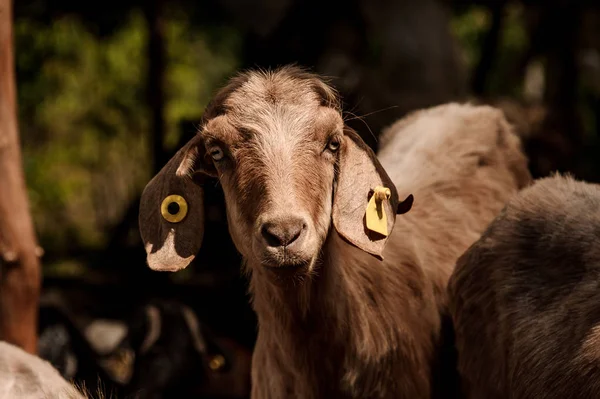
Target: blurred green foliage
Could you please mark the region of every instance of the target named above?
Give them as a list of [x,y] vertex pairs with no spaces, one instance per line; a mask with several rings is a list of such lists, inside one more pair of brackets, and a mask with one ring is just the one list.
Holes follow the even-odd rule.
[[460,44],[463,55],[463,60],[467,68],[471,73],[479,61],[481,54],[481,49],[483,42],[483,36],[490,26],[491,22],[491,15],[487,8],[480,6],[472,6],[467,8],[464,12],[454,15],[450,24],[451,31]]
[[[23,18],[15,20],[15,46],[18,86],[19,119],[25,170],[33,216],[42,245],[60,251],[78,247],[98,248],[105,245],[107,229],[119,221],[125,209],[150,179],[149,118],[146,95],[147,49],[147,31],[146,22],[141,12],[132,12],[125,24],[108,37],[98,38],[75,16],[66,16],[47,25]],[[239,39],[235,32],[224,29],[214,32],[204,32],[193,29],[183,13],[172,12],[165,16],[166,27],[167,63],[165,82],[166,105],[165,116],[167,127],[166,147],[172,148],[178,139],[178,122],[183,118],[199,118],[214,89],[236,69]],[[210,47],[205,40],[208,34],[215,35],[220,39]]]
[[518,98],[522,97],[523,83],[523,76],[519,75],[515,75],[518,70],[517,65],[530,45],[529,38],[525,29],[524,12],[523,4],[517,3],[509,3],[506,8],[504,20],[500,39],[498,55],[494,64],[494,72],[491,76],[488,88],[488,90],[498,96],[509,96]]
[[[529,41],[524,23],[524,10],[521,3],[508,3],[505,9],[498,49],[488,83],[487,91],[499,96],[511,96],[519,98],[522,94],[522,76],[515,76],[517,62],[529,46]],[[492,18],[491,11],[486,7],[478,5],[473,5],[468,7],[462,12],[455,15],[451,22],[451,31],[459,42],[463,53],[463,58],[470,76],[480,62],[482,49],[484,45],[484,39],[492,24]]]

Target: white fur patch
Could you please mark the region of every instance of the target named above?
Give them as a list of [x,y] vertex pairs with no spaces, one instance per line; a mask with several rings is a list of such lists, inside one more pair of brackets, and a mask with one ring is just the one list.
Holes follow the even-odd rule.
[[117,346],[127,334],[127,327],[124,323],[114,320],[98,319],[91,322],[84,330],[84,334],[90,344],[99,354],[105,355],[115,350]]
[[147,243],[145,247],[147,254],[147,263],[152,270],[173,272],[181,270],[188,266],[195,257],[195,255],[192,255],[186,258],[179,256],[176,251],[174,242],[175,234],[174,229],[171,229],[161,249],[154,253],[151,253],[153,246],[151,243]]

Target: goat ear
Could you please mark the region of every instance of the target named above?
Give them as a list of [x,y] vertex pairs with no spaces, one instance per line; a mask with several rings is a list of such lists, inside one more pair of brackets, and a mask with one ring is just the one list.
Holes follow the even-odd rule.
[[[398,195],[395,186],[377,159],[374,153],[354,131],[346,129],[343,143],[340,148],[339,169],[334,195],[332,216],[335,229],[342,237],[355,246],[381,260],[384,259],[382,255],[387,239],[392,231],[397,213],[406,213],[412,205],[412,195],[399,206]],[[389,189],[389,198],[381,201],[382,210],[385,214],[387,221],[387,226],[382,226],[388,235],[378,233],[367,228],[367,207],[376,187],[383,187]]]
[[[152,180],[146,186],[141,196],[139,216],[139,229],[147,254],[147,263],[151,269],[159,271],[176,271],[187,267],[200,249],[203,237],[204,225],[204,210],[203,191],[201,187],[195,180],[196,172],[202,172],[206,174],[213,174],[210,166],[204,166],[204,144],[201,136],[197,135],[182,147]],[[200,163],[200,167],[193,166]]]

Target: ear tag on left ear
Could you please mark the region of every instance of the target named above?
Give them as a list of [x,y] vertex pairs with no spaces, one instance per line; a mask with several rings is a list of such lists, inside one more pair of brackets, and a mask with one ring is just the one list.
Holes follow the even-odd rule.
[[378,233],[386,237],[388,236],[387,218],[383,202],[389,200],[391,193],[390,189],[382,186],[378,186],[373,189],[373,194],[370,199],[366,209],[366,226],[368,230]]

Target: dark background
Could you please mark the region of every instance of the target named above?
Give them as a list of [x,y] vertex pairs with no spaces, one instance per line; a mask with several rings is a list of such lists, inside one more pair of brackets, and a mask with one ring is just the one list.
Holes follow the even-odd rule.
[[149,298],[178,298],[192,305],[210,327],[251,347],[256,329],[254,316],[249,308],[245,280],[240,275],[240,259],[229,239],[220,189],[216,184],[207,186],[208,220],[203,248],[191,267],[174,275],[149,271],[137,229],[138,198],[144,185],[194,132],[206,104],[220,85],[239,69],[296,63],[328,77],[343,96],[348,121],[374,149],[381,129],[412,110],[452,101],[470,101],[500,105],[523,138],[533,175],[539,178],[559,169],[590,181],[600,181],[600,154],[598,147],[600,124],[600,7],[592,1],[565,1],[319,0],[207,0],[203,1],[129,0],[114,1],[22,0],[14,2],[15,55],[17,67],[19,122],[30,201],[40,243],[44,249],[44,294],[59,291],[83,324],[92,317],[127,318],[133,307]]

